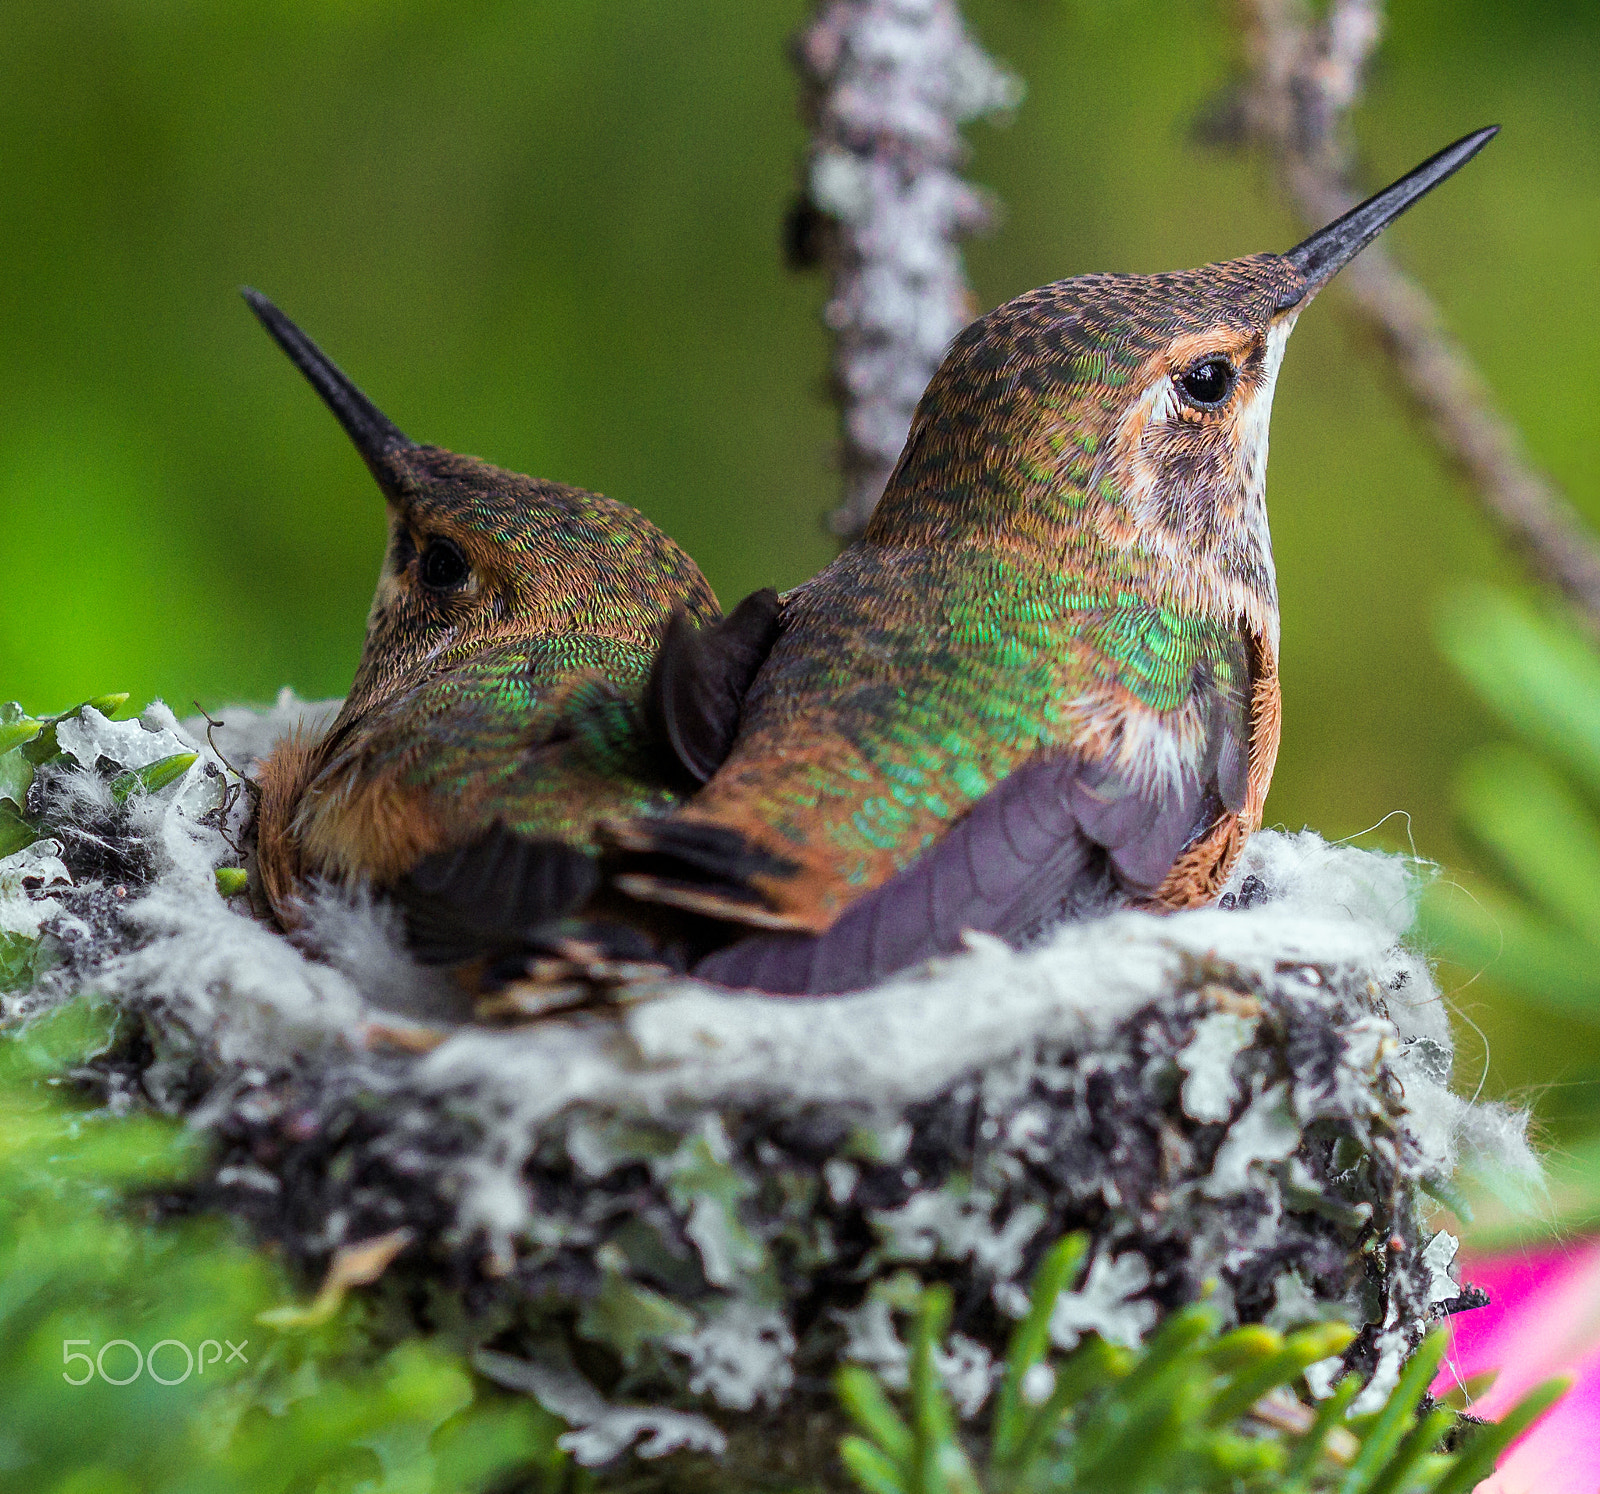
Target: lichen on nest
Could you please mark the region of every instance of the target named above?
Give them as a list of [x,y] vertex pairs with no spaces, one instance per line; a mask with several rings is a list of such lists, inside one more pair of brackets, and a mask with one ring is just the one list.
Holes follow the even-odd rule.
[[[974,937],[969,950],[855,995],[801,999],[730,993],[683,980],[633,990],[613,1006],[519,1029],[472,1025],[447,978],[412,964],[382,903],[325,892],[292,942],[220,892],[216,868],[248,864],[250,803],[236,776],[314,708],[285,695],[273,712],[227,711],[214,731],[153,706],[139,722],[112,722],[89,707],[55,727],[59,755],[40,754],[17,803],[44,838],[0,861],[0,924],[34,980],[1,1000],[15,1018],[91,988],[130,1014],[129,1038],[95,1065],[109,1102],[182,1112],[217,1141],[200,1201],[232,1210],[312,1271],[394,1256],[388,1279],[426,1319],[475,1344],[481,1372],[538,1398],[572,1425],[571,1450],[593,1464],[633,1452],[723,1456],[740,1468],[796,1471],[832,1413],[827,1375],[843,1359],[904,1376],[903,1312],[918,1280],[950,1283],[957,1309],[943,1372],[962,1414],[982,1416],[1002,1349],[1040,1256],[1067,1230],[1087,1230],[1095,1251],[1085,1280],[1056,1305],[1052,1334],[1065,1347],[1087,1332],[1133,1344],[1170,1308],[1207,1294],[1232,1318],[1289,1327],[1333,1315],[1360,1330],[1343,1361],[1367,1375],[1377,1405],[1430,1319],[1471,1300],[1450,1273],[1454,1241],[1426,1228],[1421,1190],[1443,1191],[1465,1153],[1531,1168],[1519,1115],[1452,1095],[1449,1023],[1426,960],[1406,944],[1417,871],[1401,859],[1276,832],[1255,836],[1220,908],[1163,916],[1129,912],[1064,927],[1024,952]],[[195,759],[159,788],[152,765]],[[1342,1370],[1333,1360],[1307,1377],[1317,1391]]]

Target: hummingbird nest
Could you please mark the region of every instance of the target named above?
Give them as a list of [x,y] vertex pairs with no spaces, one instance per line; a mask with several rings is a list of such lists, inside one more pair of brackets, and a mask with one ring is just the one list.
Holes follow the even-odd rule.
[[[1314,1391],[1354,1366],[1379,1404],[1429,1320],[1475,1299],[1450,1271],[1455,1241],[1427,1228],[1424,1190],[1440,1191],[1471,1153],[1531,1168],[1519,1115],[1453,1095],[1448,1018],[1425,957],[1407,944],[1417,869],[1399,858],[1328,844],[1313,834],[1258,833],[1217,908],[1161,916],[1131,911],[1064,926],[1022,952],[988,939],[857,995],[781,999],[677,980],[625,991],[613,1005],[523,1027],[473,1025],[447,978],[410,961],[385,905],[325,892],[292,940],[260,921],[216,868],[247,864],[250,800],[236,776],[301,719],[319,714],[286,694],[271,713],[230,709],[211,735],[156,705],[138,722],[110,722],[89,708],[57,728],[65,758],[39,770],[26,807],[50,837],[0,861],[0,925],[16,947],[36,939],[34,984],[0,1000],[11,1019],[90,988],[129,1013],[131,1034],[92,1065],[109,1103],[181,1114],[216,1142],[199,1201],[233,1211],[335,1290],[380,1275],[426,1323],[465,1338],[482,1373],[536,1397],[572,1427],[564,1440],[582,1463],[675,1453],[662,1470],[821,1476],[838,1432],[828,1377],[841,1360],[873,1365],[892,1384],[908,1361],[900,1314],[911,1278],[949,1282],[957,1307],[945,1377],[964,1416],[980,1415],[1035,1265],[1065,1231],[1087,1230],[1094,1250],[1087,1278],[1056,1307],[1053,1335],[1065,1347],[1089,1331],[1132,1345],[1169,1309],[1207,1293],[1234,1318],[1285,1327],[1336,1316],[1360,1329],[1345,1358],[1312,1367]],[[185,750],[200,754],[181,778],[153,790],[128,775]]]

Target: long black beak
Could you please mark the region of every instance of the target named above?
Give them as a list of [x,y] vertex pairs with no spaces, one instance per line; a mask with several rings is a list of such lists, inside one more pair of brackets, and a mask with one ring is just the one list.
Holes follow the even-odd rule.
[[401,476],[395,457],[416,447],[324,353],[305,333],[260,292],[245,286],[240,292],[267,331],[325,401],[385,491],[392,491]]
[[1438,152],[1408,174],[1309,237],[1284,255],[1306,277],[1306,289],[1297,304],[1304,304],[1344,266],[1398,216],[1469,161],[1500,130],[1498,125],[1477,130]]

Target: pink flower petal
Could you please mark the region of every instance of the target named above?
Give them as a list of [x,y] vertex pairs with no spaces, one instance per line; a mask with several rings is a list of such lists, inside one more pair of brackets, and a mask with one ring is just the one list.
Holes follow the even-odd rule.
[[1479,1487],[1477,1494],[1596,1494],[1600,1489],[1600,1350],[1567,1371],[1575,1377],[1572,1389],[1503,1456],[1495,1473]]
[[1462,1262],[1459,1277],[1487,1289],[1491,1305],[1453,1317],[1453,1345],[1432,1390],[1441,1397],[1463,1382],[1491,1370],[1499,1377],[1470,1407],[1474,1414],[1492,1420],[1501,1417],[1536,1384],[1559,1374],[1573,1379],[1573,1389],[1505,1454],[1495,1475],[1481,1487],[1480,1494],[1600,1494],[1600,1239]]

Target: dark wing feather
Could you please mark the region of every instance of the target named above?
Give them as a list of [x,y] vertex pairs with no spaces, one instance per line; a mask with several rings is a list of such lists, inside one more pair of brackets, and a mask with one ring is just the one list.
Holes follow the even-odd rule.
[[765,588],[746,597],[723,621],[697,629],[681,609],[672,616],[656,657],[645,695],[645,714],[653,735],[693,783],[705,784],[726,759],[738,727],[743,698],[777,636],[781,604],[775,591]]
[[455,963],[536,943],[541,929],[582,907],[600,886],[597,858],[559,840],[523,838],[499,824],[473,843],[425,857],[391,892],[404,914],[410,949],[422,963]]

